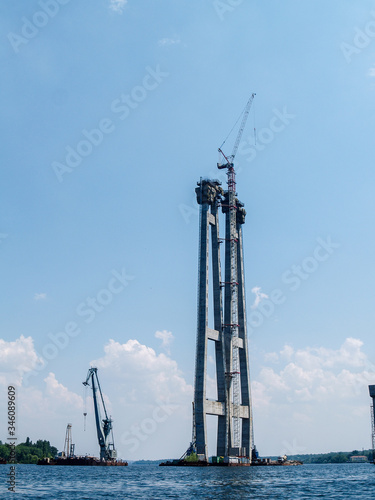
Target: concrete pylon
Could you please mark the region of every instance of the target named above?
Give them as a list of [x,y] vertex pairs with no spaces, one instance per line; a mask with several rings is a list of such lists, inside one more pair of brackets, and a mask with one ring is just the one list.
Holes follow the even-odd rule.
[[[234,190],[223,191],[218,180],[201,180],[196,189],[197,201],[200,206],[200,233],[199,256],[197,329],[193,429],[198,459],[208,461],[206,415],[214,415],[218,416],[217,456],[221,456],[230,461],[240,461],[239,457],[250,462],[253,445],[252,440],[252,419],[246,321],[245,285],[243,258],[242,227],[245,221],[246,211],[236,197]],[[217,401],[208,400],[206,396],[207,346],[208,340],[215,341],[217,392]],[[208,328],[209,306],[209,296],[210,226],[211,228],[211,247],[214,329]],[[222,241],[219,236],[219,204],[224,212],[226,222],[225,237]],[[225,240],[225,282],[221,281],[220,243]],[[224,287],[224,298],[222,291]]]

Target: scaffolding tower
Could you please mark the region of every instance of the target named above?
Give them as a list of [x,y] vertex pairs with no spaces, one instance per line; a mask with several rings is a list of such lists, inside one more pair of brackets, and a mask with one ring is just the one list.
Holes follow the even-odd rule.
[[67,425],[65,439],[64,446],[64,450],[63,455],[64,453],[65,457],[69,458],[74,456],[75,448],[75,444],[73,444],[72,439],[72,424],[68,423]]

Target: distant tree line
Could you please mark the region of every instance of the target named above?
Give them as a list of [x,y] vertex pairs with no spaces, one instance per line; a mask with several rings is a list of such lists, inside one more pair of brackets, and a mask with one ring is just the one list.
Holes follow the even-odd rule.
[[293,460],[297,460],[301,461],[306,464],[317,464],[340,463],[346,463],[351,461],[350,457],[359,455],[367,457],[370,462],[374,461],[373,460],[373,455],[372,450],[364,450],[360,451],[354,450],[350,452],[333,452],[322,454],[312,454],[298,455],[288,456],[289,459]]
[[[57,447],[51,446],[49,441],[43,440],[39,440],[34,443],[27,437],[26,441],[17,445],[16,448],[16,455],[17,463],[30,464],[35,464],[40,459],[46,457],[54,457],[57,453]],[[8,460],[10,453],[10,447],[8,443],[3,444],[0,440],[0,457]]]

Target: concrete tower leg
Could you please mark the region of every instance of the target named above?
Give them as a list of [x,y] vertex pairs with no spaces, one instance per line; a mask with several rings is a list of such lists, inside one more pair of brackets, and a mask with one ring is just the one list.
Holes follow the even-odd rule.
[[198,293],[198,310],[197,331],[196,354],[195,383],[194,408],[195,422],[195,430],[197,454],[203,456],[203,459],[207,459],[207,446],[205,408],[207,353],[207,342],[206,331],[208,319],[208,268],[209,252],[208,211],[209,205],[206,203],[201,205],[200,210],[200,243],[199,260]]
[[[218,448],[221,447],[223,429],[222,418],[224,414],[223,407],[225,401],[224,380],[225,375],[224,364],[224,351],[222,339],[222,319],[220,277],[220,257],[218,231],[218,201],[222,191],[218,182],[202,180],[196,189],[197,201],[200,205],[200,233],[199,256],[198,291],[197,331],[195,378],[193,435],[195,435],[197,455],[200,460],[208,461],[206,418],[207,414],[219,415],[218,438]],[[207,400],[206,395],[207,349],[208,340],[215,340],[216,363],[218,398],[216,402]],[[208,328],[209,284],[209,228],[211,224],[212,248],[213,285],[214,303],[214,329]]]
[[[225,375],[225,363],[223,343],[223,319],[222,302],[221,279],[220,248],[218,207],[217,203],[212,206],[211,212],[215,219],[215,225],[211,225],[212,245],[212,262],[214,317],[214,328],[218,333],[218,339],[215,343],[216,377],[217,381],[217,400],[225,407],[226,396]],[[218,415],[217,442],[217,456],[225,456],[226,442],[226,419],[225,415]]]
[[232,333],[231,327],[232,317],[232,289],[231,284],[233,280],[231,265],[231,230],[229,205],[228,192],[223,205],[223,211],[225,214],[225,277],[224,300],[224,336],[225,358],[226,386],[226,445],[225,456],[229,456],[233,443],[232,429],[233,409],[232,380],[232,376],[233,368],[232,364],[233,356]]
[[[239,321],[239,336],[242,346],[239,350],[241,389],[241,397],[242,405],[247,408],[248,418],[242,418],[242,447],[245,448],[245,455],[251,459],[253,444],[253,427],[251,403],[250,375],[249,370],[248,344],[247,335],[246,302],[244,269],[243,248],[242,227],[241,222],[237,225],[238,237],[238,305],[239,311],[238,315]],[[244,210],[239,209],[237,220],[244,221]]]

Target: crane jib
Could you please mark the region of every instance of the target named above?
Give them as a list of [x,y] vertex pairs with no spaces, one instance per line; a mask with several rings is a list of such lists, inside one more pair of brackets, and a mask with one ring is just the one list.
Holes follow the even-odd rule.
[[225,168],[229,168],[233,167],[233,161],[236,155],[245,127],[249,113],[253,100],[256,94],[252,93],[245,107],[241,123],[234,145],[233,149],[232,154],[228,157],[224,154],[221,148],[227,139],[223,142],[222,146],[218,149],[219,151],[225,159],[227,163],[222,163],[217,165],[219,169]]

